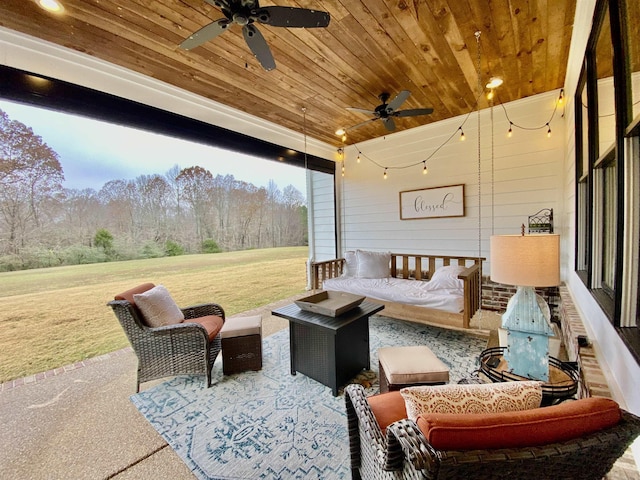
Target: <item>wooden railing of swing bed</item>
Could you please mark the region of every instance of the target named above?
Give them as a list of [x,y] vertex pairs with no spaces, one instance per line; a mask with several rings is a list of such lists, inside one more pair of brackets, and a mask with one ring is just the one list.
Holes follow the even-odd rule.
[[[369,298],[369,301],[385,304],[385,309],[382,314],[390,317],[432,325],[469,329],[471,317],[480,309],[481,301],[480,292],[481,272],[483,257],[449,256],[391,253],[391,266],[390,273],[391,277],[422,281],[427,281],[439,266],[457,265],[467,267],[458,277],[463,283],[464,306],[462,312],[454,313],[428,308]],[[320,290],[324,280],[341,276],[344,270],[345,262],[344,258],[335,259],[310,263],[312,290]]]

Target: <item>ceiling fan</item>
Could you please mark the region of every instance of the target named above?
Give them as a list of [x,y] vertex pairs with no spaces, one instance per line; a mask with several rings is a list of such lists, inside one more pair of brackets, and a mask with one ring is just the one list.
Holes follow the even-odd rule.
[[373,121],[380,119],[389,131],[395,130],[395,123],[392,117],[406,117],[426,115],[433,112],[433,108],[426,108],[399,110],[398,109],[407,99],[410,96],[411,92],[407,90],[400,91],[389,103],[386,102],[390,99],[390,94],[386,92],[381,93],[378,97],[382,103],[373,110],[351,107],[346,110],[373,115],[373,118],[348,128],[344,130],[351,130]]
[[307,28],[325,27],[329,25],[330,19],[330,14],[326,12],[294,7],[274,6],[260,7],[258,0],[204,0],[211,5],[220,8],[225,17],[214,21],[193,33],[179,45],[182,49],[189,50],[209,41],[221,34],[232,24],[241,25],[244,38],[250,49],[265,70],[269,71],[274,69],[276,65],[270,49],[263,36],[254,24],[256,22],[274,27]]

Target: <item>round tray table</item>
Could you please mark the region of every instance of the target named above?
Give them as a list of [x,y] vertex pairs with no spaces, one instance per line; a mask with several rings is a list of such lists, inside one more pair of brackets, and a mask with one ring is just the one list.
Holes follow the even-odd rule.
[[[574,363],[567,362],[563,362],[554,357],[549,356],[549,380],[543,384],[542,389],[543,394],[542,405],[552,405],[573,397],[577,391],[579,383],[579,373],[577,367]],[[529,378],[520,376],[510,372],[507,362],[504,357],[504,352],[507,347],[492,347],[482,351],[480,355],[480,372],[493,382],[522,381],[533,380]]]

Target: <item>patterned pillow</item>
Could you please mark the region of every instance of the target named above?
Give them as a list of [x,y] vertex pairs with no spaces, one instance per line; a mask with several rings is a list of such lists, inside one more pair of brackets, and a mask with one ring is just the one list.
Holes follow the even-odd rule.
[[419,415],[433,413],[454,413],[458,414],[471,413],[494,413],[525,410],[541,407],[543,381],[524,381],[483,384],[456,384],[432,386],[421,386],[402,388],[400,392],[405,401],[408,418],[415,421]]
[[156,327],[181,323],[184,319],[184,314],[174,301],[165,287],[160,284],[155,287],[140,294],[134,294],[133,297],[136,305],[142,314],[147,325],[151,327]]

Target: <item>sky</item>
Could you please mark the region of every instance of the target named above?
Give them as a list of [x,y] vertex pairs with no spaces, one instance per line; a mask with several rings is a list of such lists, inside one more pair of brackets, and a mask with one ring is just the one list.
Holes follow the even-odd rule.
[[233,175],[235,179],[245,181],[259,187],[266,187],[272,178],[281,191],[288,185],[292,185],[306,197],[306,180],[304,169],[242,154],[104,122],[88,118],[0,100],[0,108],[13,120],[19,121],[27,126],[58,154],[65,178],[63,187],[73,189],[93,188],[97,191],[109,180],[131,180],[141,175],[159,174],[163,175],[176,164],[182,169],[197,165],[207,169],[214,175]]

